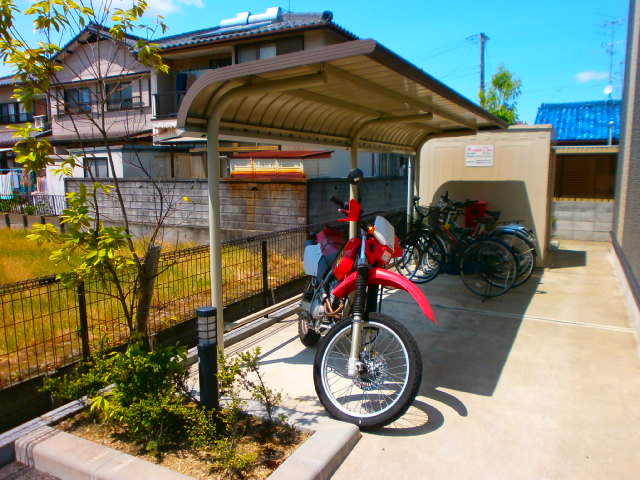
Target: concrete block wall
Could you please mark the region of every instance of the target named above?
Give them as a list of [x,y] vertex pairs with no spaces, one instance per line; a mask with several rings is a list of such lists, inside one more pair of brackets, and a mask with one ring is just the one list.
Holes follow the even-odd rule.
[[613,222],[614,202],[563,201],[554,201],[552,205],[551,221],[555,221],[555,230],[552,231],[552,236],[559,239],[567,239],[597,241],[609,241]]
[[[307,208],[306,201],[306,184],[302,182],[287,182],[222,180],[219,185],[221,217],[221,228],[232,232],[247,232],[245,236],[262,232],[282,230],[305,224]],[[193,230],[201,229],[206,230],[208,225],[207,180],[170,180],[156,182],[167,200],[171,205],[170,212],[163,224],[168,228],[179,228]],[[129,221],[136,225],[146,225],[154,223],[160,209],[159,196],[152,183],[147,180],[119,179],[120,189],[123,195]],[[105,222],[121,223],[120,211],[115,194],[107,197],[100,193],[100,213]],[[78,191],[80,183],[90,184],[90,180],[74,178],[66,180],[66,191]],[[201,235],[189,235],[199,239]]]
[[[360,193],[362,200],[362,208],[365,213],[370,213],[378,211],[384,211],[406,207],[406,191],[407,179],[400,177],[366,177],[364,183],[360,188]],[[308,203],[309,207],[308,214],[310,224],[333,221],[339,218],[335,205],[328,200],[332,195],[342,200],[349,200],[349,185],[345,179],[309,179],[307,184],[308,188]]]

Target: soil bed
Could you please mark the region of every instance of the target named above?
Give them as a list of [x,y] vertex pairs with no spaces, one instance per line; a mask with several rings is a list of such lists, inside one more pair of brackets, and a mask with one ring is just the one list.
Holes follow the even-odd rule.
[[[121,427],[98,422],[88,412],[84,411],[59,423],[54,427],[91,441],[137,457],[198,479],[227,479],[235,477],[220,463],[214,448],[197,450],[179,445],[156,454],[148,453],[144,448],[128,439]],[[247,416],[243,421],[245,425],[245,436],[239,440],[239,453],[254,453],[257,459],[251,468],[242,476],[234,478],[255,479],[265,479],[300,445],[311,435],[286,425],[267,426],[262,420]]]

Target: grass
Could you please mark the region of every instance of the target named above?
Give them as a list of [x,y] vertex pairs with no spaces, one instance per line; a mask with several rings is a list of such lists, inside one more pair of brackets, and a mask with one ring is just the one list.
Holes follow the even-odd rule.
[[[81,336],[77,292],[68,290],[56,282],[19,289],[0,289],[0,388],[59,367],[81,356]],[[209,255],[206,246],[173,255],[164,255],[159,266],[159,275],[156,279],[150,319],[150,331],[158,331],[192,318],[196,308],[210,303]],[[247,298],[263,291],[262,266],[260,241],[245,244],[224,246],[222,253],[223,275],[223,301],[225,305]],[[119,305],[102,285],[88,284],[86,288],[87,318],[91,351],[125,342],[129,332]],[[56,273],[55,266],[48,259],[49,251],[26,239],[25,232],[0,230],[0,271],[15,270],[9,282]],[[288,238],[287,248],[268,242],[268,287],[272,289],[303,275],[299,247],[305,242],[302,232],[300,238]],[[12,267],[8,267],[8,258],[14,258]]]
[[3,228],[0,231],[0,284],[12,283],[32,278],[58,273],[66,269],[66,265],[57,265],[49,260],[53,247],[40,246],[26,238],[28,231]]

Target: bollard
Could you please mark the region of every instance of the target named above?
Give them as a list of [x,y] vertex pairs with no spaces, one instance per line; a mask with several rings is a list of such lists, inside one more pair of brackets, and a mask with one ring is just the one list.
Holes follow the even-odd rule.
[[198,344],[199,372],[200,400],[201,404],[208,408],[217,410],[219,406],[218,397],[219,393],[218,389],[217,368],[217,312],[215,307],[200,307],[196,309],[197,315]]

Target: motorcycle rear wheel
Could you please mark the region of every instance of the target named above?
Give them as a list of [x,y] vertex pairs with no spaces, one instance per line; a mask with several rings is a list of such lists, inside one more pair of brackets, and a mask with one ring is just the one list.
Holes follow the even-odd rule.
[[422,372],[422,361],[416,342],[406,328],[391,317],[378,313],[370,313],[368,321],[364,323],[360,360],[366,368],[352,379],[347,373],[347,365],[351,343],[352,327],[352,319],[346,319],[336,324],[322,340],[315,356],[313,377],[316,392],[321,402],[331,416],[340,420],[353,423],[363,430],[375,429],[388,424],[404,414],[414,400],[421,382]]

